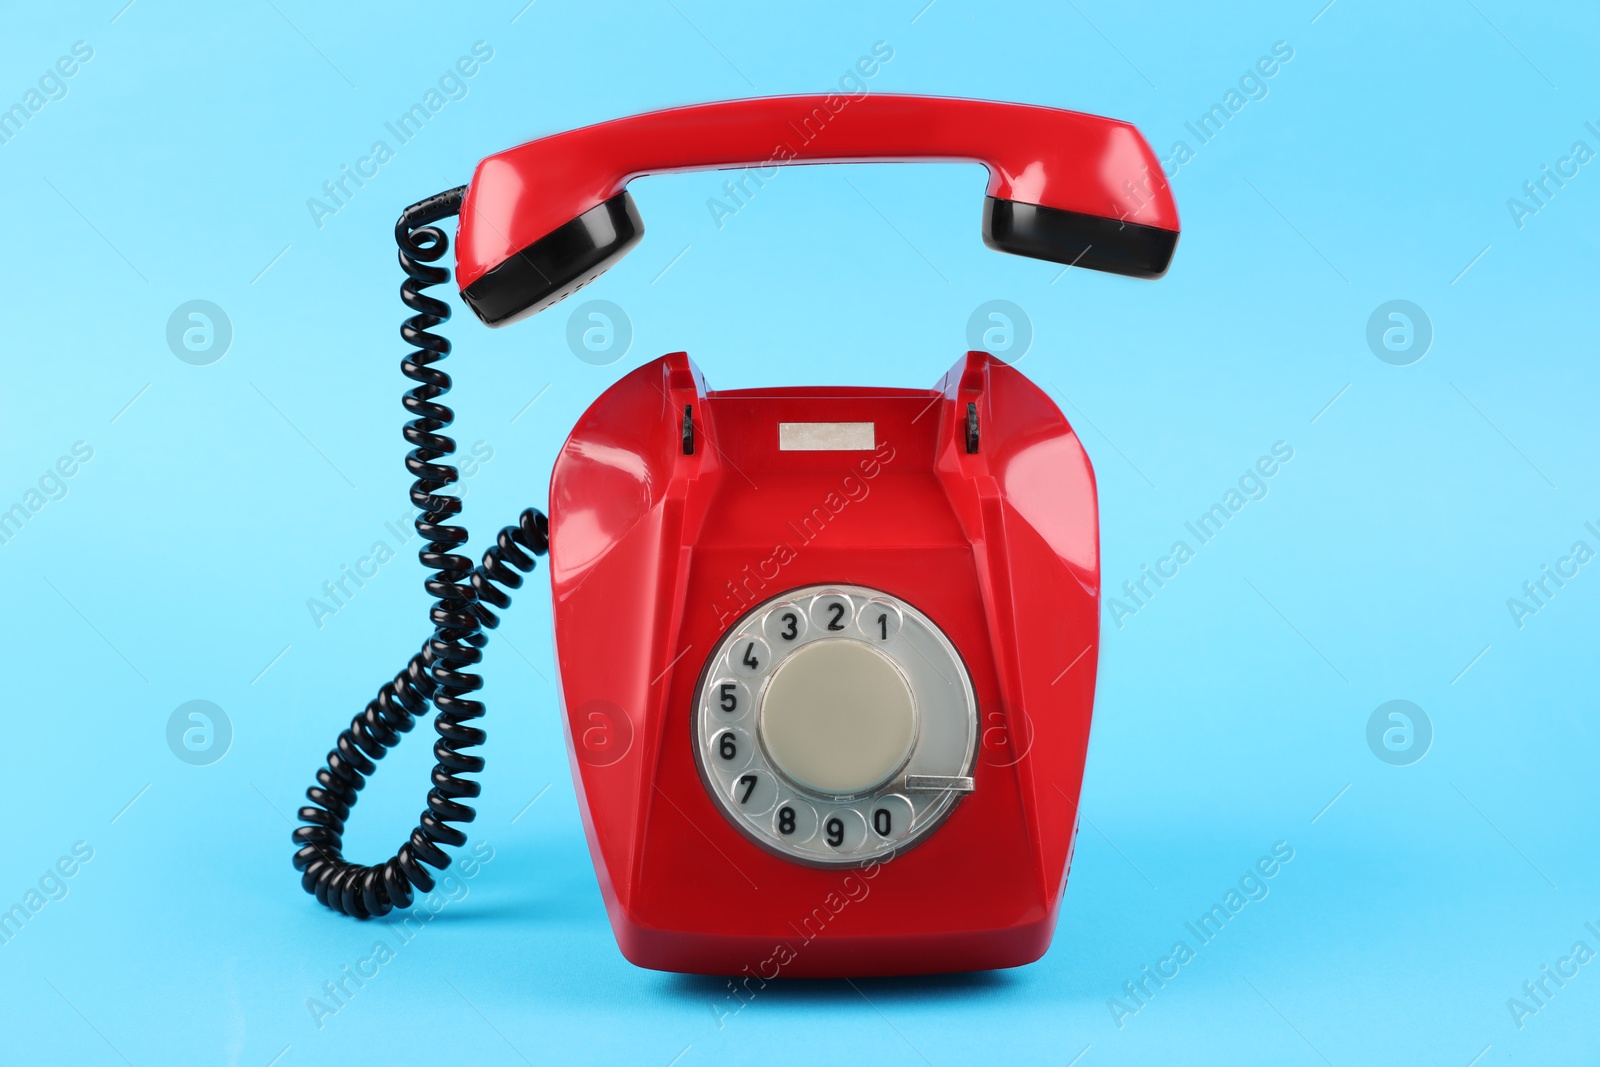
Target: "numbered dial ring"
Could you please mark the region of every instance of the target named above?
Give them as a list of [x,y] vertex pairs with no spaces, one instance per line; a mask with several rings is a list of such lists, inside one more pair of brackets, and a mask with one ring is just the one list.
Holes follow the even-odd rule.
[[765,848],[804,863],[825,866],[853,865],[907,847],[933,830],[971,787],[977,728],[976,700],[966,670],[949,639],[924,615],[896,597],[860,586],[816,586],[789,592],[754,609],[723,637],[706,663],[696,695],[695,742],[701,776],[717,805],[736,827]]

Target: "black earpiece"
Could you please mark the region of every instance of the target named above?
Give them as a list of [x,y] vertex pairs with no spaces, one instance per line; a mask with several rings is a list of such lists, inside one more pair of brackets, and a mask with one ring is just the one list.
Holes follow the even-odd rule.
[[1108,218],[1037,205],[989,197],[984,201],[983,238],[986,245],[999,251],[1096,270],[1143,278],[1160,278],[1168,268],[1178,242],[1178,232]]
[[593,281],[642,239],[644,227],[636,205],[626,190],[555,229],[477,279],[462,291],[463,298],[483,322],[497,327],[533,314],[556,303]]

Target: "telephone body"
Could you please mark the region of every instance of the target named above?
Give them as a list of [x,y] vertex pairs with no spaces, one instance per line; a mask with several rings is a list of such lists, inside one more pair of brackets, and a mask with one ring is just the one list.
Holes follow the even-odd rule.
[[[1096,683],[1100,579],[1096,487],[1088,456],[1056,405],[1018,370],[982,352],[969,352],[932,387],[712,390],[684,352],[649,361],[614,384],[579,419],[554,463],[549,519],[529,508],[474,568],[458,551],[467,533],[453,524],[441,360],[450,348],[433,330],[449,309],[422,290],[449,275],[432,265],[448,242],[433,222],[459,211],[456,279],[465,302],[491,326],[532,314],[587,284],[639,240],[643,227],[625,185],[635,175],[684,169],[863,160],[974,159],[990,166],[984,241],[999,250],[1145,278],[1164,274],[1177,240],[1177,214],[1157,161],[1133,126],[1093,116],[1023,105],[902,96],[854,99],[825,137],[794,147],[786,131],[835,97],[774,97],[674,109],[546,137],[482,161],[470,186],[415,204],[396,226],[412,318],[406,321],[410,467],[434,606],[432,638],[341,737],[301,813],[296,862],[306,888],[334,909],[363,918],[407,906],[460,840],[482,765],[473,664],[534,557],[548,550],[561,700],[582,817],[611,923],[624,956],[640,966],[695,973],[801,977],[906,974],[1019,966],[1048,948],[1071,856]],[[372,867],[343,860],[340,834],[366,774],[431,702],[440,738],[428,811],[394,859]]]

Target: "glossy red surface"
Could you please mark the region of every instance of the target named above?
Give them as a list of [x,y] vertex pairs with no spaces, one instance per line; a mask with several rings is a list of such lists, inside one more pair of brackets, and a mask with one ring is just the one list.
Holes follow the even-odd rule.
[[951,98],[874,94],[859,98],[830,94],[758,98],[682,107],[614,120],[545,137],[483,159],[477,168],[463,205],[457,244],[457,284],[463,288],[551,231],[622,191],[630,180],[644,174],[713,168],[757,168],[758,176],[771,177],[770,168],[785,164],[863,161],[973,161],[989,167],[988,196],[1178,231],[1178,215],[1159,162],[1133,125],[1102,117],[1046,107]]
[[[582,416],[558,457],[551,481],[551,564],[556,646],[570,747],[584,823],[610,918],[623,954],[642,967],[747,977],[904,974],[1013,966],[1037,959],[1049,946],[1074,840],[1098,654],[1099,569],[1096,490],[1089,459],[1056,404],[1014,368],[970,352],[932,389],[798,388],[713,392],[682,352],[651,362],[621,379]],[[845,870],[806,867],[757,848],[726,820],[703,787],[693,754],[693,693],[705,658],[720,637],[748,608],[785,590],[814,583],[854,583],[882,589],[920,608],[951,638],[969,670],[981,715],[975,789],[927,839],[884,862]],[[779,421],[872,421],[877,452],[779,452]],[[963,429],[968,401],[978,406],[982,448],[968,455]],[[697,440],[693,455],[682,454],[680,431],[685,404],[692,408]]]

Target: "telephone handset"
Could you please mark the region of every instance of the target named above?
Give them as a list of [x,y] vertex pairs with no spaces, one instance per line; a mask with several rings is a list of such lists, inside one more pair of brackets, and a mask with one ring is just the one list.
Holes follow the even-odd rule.
[[643,223],[625,187],[634,177],[650,173],[842,162],[972,161],[984,163],[990,171],[983,221],[984,242],[1001,251],[1139,277],[1161,277],[1179,236],[1177,214],[1158,163],[1138,131],[1126,123],[1068,111],[1015,104],[874,94],[858,100],[832,95],[749,99],[680,108],[625,118],[540,139],[482,160],[461,206],[457,278],[464,299],[485,323],[497,326],[553,304],[598,276],[641,239]]
[[[1014,966],[1047,949],[1072,849],[1093,702],[1100,582],[1096,494],[1090,461],[1057,406],[1013,367],[971,351],[930,390],[825,388],[713,391],[682,352],[645,364],[609,388],[578,420],[552,471],[549,517],[529,507],[473,566],[452,483],[447,339],[434,332],[451,308],[424,290],[449,279],[442,219],[459,213],[456,278],[464,301],[491,327],[538,312],[589,283],[643,237],[628,181],[670,171],[861,161],[971,160],[989,167],[983,240],[1000,251],[1138,277],[1161,277],[1179,237],[1176,209],[1156,157],[1130,124],[1039,106],[895,95],[750,98],[655,112],[545,137],[482,160],[470,184],[413,204],[396,223],[405,305],[406,441],[433,635],[339,737],[299,813],[294,860],[305,888],[330,908],[362,919],[412,907],[465,838],[483,762],[476,663],[511,594],[548,551],[565,727],[587,835],[618,945],[633,963],[671,971],[802,976],[899,974]],[[368,867],[342,858],[342,831],[368,775],[432,703],[438,737],[427,810],[393,859]]]

